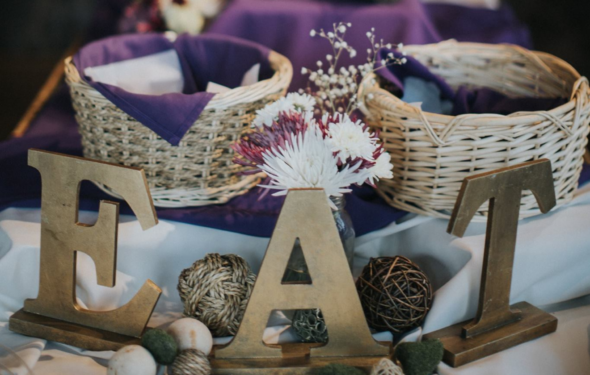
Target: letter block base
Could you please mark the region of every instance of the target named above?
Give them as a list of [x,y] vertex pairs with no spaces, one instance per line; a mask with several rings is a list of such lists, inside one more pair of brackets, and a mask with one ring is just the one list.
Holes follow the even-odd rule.
[[21,309],[10,317],[9,324],[9,329],[14,332],[28,336],[36,337],[51,341],[59,342],[88,350],[97,351],[117,350],[128,345],[140,345],[142,339],[84,326],[44,316],[26,312]]
[[[217,375],[311,375],[319,373],[320,369],[332,363],[337,363],[352,366],[364,370],[368,373],[384,356],[336,357],[318,357],[310,358],[309,354],[312,347],[317,347],[324,344],[314,344],[292,343],[294,344],[272,345],[269,346],[282,349],[282,358],[255,358],[233,359],[215,359],[214,351],[210,360],[212,368],[212,374]],[[381,342],[382,345],[392,345],[388,342]],[[215,347],[214,349],[222,347]]]

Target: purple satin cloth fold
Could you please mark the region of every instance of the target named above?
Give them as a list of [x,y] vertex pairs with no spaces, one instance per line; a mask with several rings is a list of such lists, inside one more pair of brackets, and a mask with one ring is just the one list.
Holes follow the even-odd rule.
[[384,48],[379,51],[380,61],[387,61],[389,53],[393,53],[395,59],[405,58],[406,62],[402,64],[391,64],[377,70],[375,73],[395,85],[403,94],[404,86],[404,81],[409,77],[414,77],[419,78],[425,81],[434,83],[440,91],[441,99],[451,100],[455,97],[455,93],[445,80],[431,72],[427,67],[411,56],[405,56],[397,50],[391,50]]
[[[411,56],[405,56],[407,61],[403,64],[390,64],[378,70],[377,74],[397,87],[403,93],[405,80],[410,77],[417,78],[426,82],[434,83],[440,92],[440,100],[447,100],[453,103],[451,115],[455,116],[468,113],[475,114],[489,113],[507,115],[517,112],[539,111],[550,110],[567,103],[568,99],[563,97],[549,98],[534,98],[530,97],[512,98],[488,88],[468,88],[460,86],[455,92],[443,78],[432,73],[429,69],[416,59]],[[380,61],[386,61],[392,52],[395,58],[405,57],[398,51],[384,48],[379,51]]]
[[[194,36],[180,35],[173,43],[162,34],[152,34],[132,34],[113,37],[91,43],[82,48],[74,57],[74,62],[81,77],[89,84],[122,110],[152,130],[173,145],[178,145],[185,134],[198,118],[215,94],[205,92],[208,82],[214,82],[232,88],[238,87],[245,73],[255,64],[261,63],[261,79],[268,78],[272,73],[268,59],[269,49],[258,44],[232,37],[216,35]],[[145,95],[133,93],[112,85],[96,82],[84,74],[85,69],[147,56],[174,49],[178,55],[184,81],[183,92],[158,95]]]
[[[77,156],[82,156],[81,141],[71,104],[67,88],[64,84],[42,110],[23,138],[13,139],[0,143],[0,211],[9,207],[40,208],[41,184],[39,173],[27,164],[27,149],[35,148]],[[157,208],[158,218],[164,220],[170,220],[249,235],[270,238],[284,200],[268,194],[260,200],[261,188],[255,188],[246,194],[235,198],[226,204],[201,207],[177,208]],[[347,195],[347,208],[352,218],[357,234],[361,235],[379,229],[404,216],[406,212],[390,207],[370,187],[356,188],[354,193]],[[106,194],[91,183],[83,183],[80,194],[80,210],[97,210],[100,199],[118,200]],[[134,215],[125,202],[119,201],[121,214]]]
[[498,10],[476,9],[453,5],[423,4],[418,0],[401,0],[392,4],[366,4],[350,2],[342,3],[320,1],[268,0],[233,0],[209,29],[209,33],[237,36],[262,44],[288,57],[294,66],[294,74],[291,90],[307,86],[307,76],[300,74],[301,67],[315,68],[318,60],[325,61],[325,55],[332,52],[329,42],[317,36],[313,38],[309,35],[311,29],[318,31],[323,28],[326,32],[332,30],[333,23],[350,22],[353,26],[346,31],[346,41],[358,51],[357,57],[351,59],[346,55],[342,60],[342,65],[347,66],[352,63],[356,65],[366,62],[366,49],[371,46],[365,33],[373,28],[378,38],[383,38],[385,43],[423,44],[434,43],[451,38],[460,40],[487,43],[510,43],[529,48],[531,43],[527,28],[518,21],[508,6],[503,6]]

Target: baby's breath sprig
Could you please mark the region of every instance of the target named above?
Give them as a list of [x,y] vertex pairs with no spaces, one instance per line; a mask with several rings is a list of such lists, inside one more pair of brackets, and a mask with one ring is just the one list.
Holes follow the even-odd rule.
[[[361,79],[368,74],[391,65],[406,63],[406,58],[396,58],[391,52],[377,67],[378,51],[382,48],[392,49],[392,44],[385,44],[382,38],[377,43],[374,27],[367,34],[371,47],[367,49],[367,63],[357,66],[339,67],[339,61],[343,53],[348,53],[350,58],[356,57],[357,51],[345,41],[346,31],[353,25],[341,22],[333,25],[333,30],[329,32],[312,30],[310,33],[311,37],[318,36],[327,40],[332,48],[332,54],[327,54],[325,59],[327,63],[325,67],[323,61],[317,61],[318,70],[313,70],[303,67],[301,73],[305,75],[309,74],[308,78],[311,83],[306,90],[300,90],[300,92],[306,91],[316,99],[319,108],[322,113],[344,113],[349,115],[359,107],[356,93]],[[402,48],[403,44],[399,44],[398,48]],[[311,88],[312,83],[316,88]]]

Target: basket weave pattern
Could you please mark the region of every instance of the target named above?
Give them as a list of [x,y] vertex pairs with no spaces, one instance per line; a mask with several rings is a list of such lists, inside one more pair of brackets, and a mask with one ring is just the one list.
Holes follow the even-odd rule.
[[[443,78],[455,89],[460,85],[493,89],[510,97],[528,97],[545,98],[562,97],[571,98],[568,103],[548,111],[518,112],[507,116],[494,114],[464,114],[456,117],[424,112],[417,107],[404,102],[389,92],[380,88],[375,76],[366,77],[361,86],[359,96],[369,124],[379,131],[386,150],[391,154],[394,167],[394,179],[379,182],[378,191],[391,205],[407,211],[436,217],[449,218],[463,179],[468,176],[543,158],[551,160],[553,170],[557,204],[563,205],[572,199],[581,172],[590,119],[590,101],[587,78],[581,77],[568,63],[548,54],[528,51],[520,47],[507,45],[490,45],[449,41],[432,45],[408,46],[403,49],[430,69],[433,73]],[[521,203],[521,218],[532,216],[540,212],[531,191],[524,191]],[[486,203],[478,212],[476,220],[485,220],[488,208]]]
[[[260,181],[262,174],[242,175],[244,168],[233,163],[233,150],[229,147],[250,125],[255,116],[256,110],[284,95],[291,81],[292,67],[288,59],[272,51],[269,58],[275,73],[272,78],[244,87],[240,87],[215,96],[208,104],[197,120],[184,136],[178,146],[173,146],[154,132],[124,112],[81,79],[71,58],[66,59],[66,81],[69,85],[74,109],[82,138],[84,157],[112,163],[143,168],[156,206],[167,207],[197,206],[227,202],[232,197],[244,193]],[[100,186],[112,195],[118,195],[106,187]]]

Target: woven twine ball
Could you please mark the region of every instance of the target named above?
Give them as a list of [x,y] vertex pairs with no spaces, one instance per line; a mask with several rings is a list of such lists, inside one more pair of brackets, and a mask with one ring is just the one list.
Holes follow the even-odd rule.
[[328,341],[328,332],[321,310],[317,309],[309,309],[307,310],[297,310],[294,315],[292,322],[292,326],[295,332],[303,342],[310,343],[324,343]]
[[394,334],[402,334],[420,326],[431,307],[432,301],[432,287],[427,277],[416,264],[402,256],[372,258],[357,280],[356,285],[366,318],[370,327],[380,331],[388,330]]
[[176,358],[173,364],[168,369],[168,375],[207,375],[211,374],[211,365],[206,355],[200,351],[195,349],[188,349],[182,351]]
[[379,363],[372,368],[371,375],[404,375],[403,370],[398,366],[390,360],[386,358],[382,358]]
[[227,336],[236,334],[252,291],[256,277],[247,262],[242,258],[236,255],[207,254],[204,259],[197,261],[189,268],[183,270],[179,277],[178,289],[180,297],[184,304],[184,315],[196,318],[207,326],[214,336],[219,337]]

